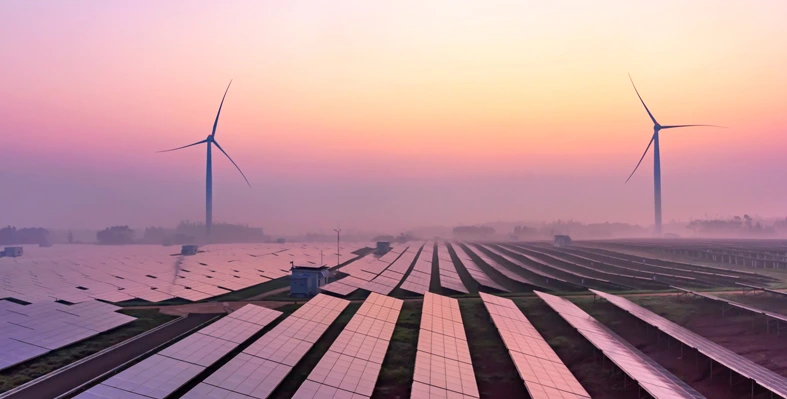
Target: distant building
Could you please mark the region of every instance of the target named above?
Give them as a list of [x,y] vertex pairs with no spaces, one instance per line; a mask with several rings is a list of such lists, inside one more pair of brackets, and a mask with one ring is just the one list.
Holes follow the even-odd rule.
[[23,247],[19,246],[15,246],[17,247],[5,247],[4,251],[2,252],[2,256],[7,257],[17,257],[22,256],[23,252]]
[[554,238],[554,245],[557,247],[563,247],[570,246],[572,242],[570,236],[566,235],[555,235]]
[[330,269],[326,266],[294,266],[291,268],[290,287],[290,296],[296,296],[311,297],[319,293],[320,286],[327,284],[330,273]]
[[196,255],[198,252],[198,245],[183,245],[181,251],[181,255],[188,256],[192,255]]
[[376,248],[374,252],[377,255],[383,255],[390,251],[391,249],[390,242],[386,241],[378,241],[376,244]]
[[279,238],[275,241],[277,242],[275,243],[282,244],[286,243],[286,239],[284,238]]

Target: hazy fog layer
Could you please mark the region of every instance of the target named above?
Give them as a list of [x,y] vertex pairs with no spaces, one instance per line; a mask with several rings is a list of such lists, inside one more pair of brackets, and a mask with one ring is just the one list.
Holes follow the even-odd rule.
[[652,128],[625,75],[631,72],[646,102],[662,124],[715,123],[729,128],[662,131],[661,140],[665,221],[708,215],[756,214],[782,217],[786,214],[787,76],[782,71],[787,62],[787,3],[779,0],[752,2],[703,2],[556,1],[547,5],[512,1],[405,1],[389,2],[342,1],[338,2],[178,1],[159,3],[9,1],[0,4],[3,65],[0,75],[0,180],[0,223],[65,228],[100,228],[110,224],[171,226],[183,219],[204,220],[205,147],[159,155],[155,151],[192,143],[208,136],[224,86],[234,77],[216,137],[249,177],[250,190],[229,162],[214,149],[214,220],[255,224],[273,232],[331,231],[334,226],[374,230],[490,221],[569,219],[653,223],[652,160],[650,154],[630,183],[622,184],[649,141]]

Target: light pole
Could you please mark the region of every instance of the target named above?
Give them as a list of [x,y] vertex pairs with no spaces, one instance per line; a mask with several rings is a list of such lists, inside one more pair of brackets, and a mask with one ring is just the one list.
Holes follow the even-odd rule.
[[342,230],[340,228],[338,229],[334,229],[334,230],[337,234],[337,266],[339,266],[340,262],[340,234]]

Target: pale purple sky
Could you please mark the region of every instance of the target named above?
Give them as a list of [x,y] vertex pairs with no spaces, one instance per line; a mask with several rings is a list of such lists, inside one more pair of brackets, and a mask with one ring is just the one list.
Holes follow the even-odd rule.
[[3,68],[0,78],[0,182],[0,224],[62,228],[100,228],[114,224],[174,226],[179,220],[204,220],[204,147],[163,154],[154,152],[202,140],[209,132],[224,86],[234,77],[216,137],[248,176],[253,188],[248,188],[229,162],[214,151],[214,220],[252,224],[282,234],[334,229],[400,230],[425,225],[561,219],[653,223],[652,155],[648,156],[632,181],[624,185],[653,130],[627,79],[631,71],[643,97],[662,124],[712,123],[730,126],[723,130],[701,129],[665,131],[662,135],[664,221],[709,215],[755,214],[787,217],[787,112],[787,26],[787,3],[777,0],[756,2],[678,1],[649,2],[564,0],[536,5],[513,1],[432,0],[373,3],[359,0],[321,1],[193,1],[137,2],[87,0],[76,2],[10,0],[0,3]]

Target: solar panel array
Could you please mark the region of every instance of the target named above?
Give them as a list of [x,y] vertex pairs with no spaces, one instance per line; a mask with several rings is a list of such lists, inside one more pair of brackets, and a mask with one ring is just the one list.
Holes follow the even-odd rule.
[[[537,268],[527,264],[514,257],[507,254],[497,247],[486,244],[485,248],[513,264],[518,266],[523,269],[540,277],[545,280],[551,280],[566,283],[568,282],[566,280],[559,277],[548,267]],[[524,254],[518,253],[518,254],[531,260],[531,262],[538,264],[540,263]]]
[[417,350],[411,397],[417,399],[442,398],[478,398],[479,394],[458,302],[456,299],[426,292],[424,298]]
[[787,379],[772,371],[748,359],[689,330],[621,297],[595,290],[590,290],[596,295],[605,299],[616,306],[688,346],[695,349],[700,353],[745,377],[750,379],[770,391],[782,397],[787,399]]
[[724,303],[730,306],[758,314],[764,315],[778,320],[787,322],[787,316],[780,314],[760,309],[738,302],[718,297],[708,294],[682,288],[675,286],[670,287],[687,293],[688,293],[708,299]]
[[[0,258],[0,298],[14,298],[27,302],[35,302],[61,300],[74,303],[94,299],[115,302],[136,299],[157,302],[177,297],[192,301],[201,300],[248,287],[288,275],[291,261],[298,265],[336,262],[336,246],[325,245],[321,246],[290,244],[234,244],[230,245],[211,245],[208,251],[185,257],[171,255],[180,248],[148,245],[121,246],[61,245],[48,248],[31,247],[25,249],[25,255],[17,258]],[[342,251],[342,262],[355,256],[350,253],[355,245],[348,243]]]
[[480,258],[484,262],[495,270],[511,280],[518,282],[522,284],[531,285],[536,285],[526,278],[514,272],[503,265],[492,259],[479,251],[471,251],[468,246],[467,248],[468,253],[472,252]]
[[182,397],[186,399],[219,398],[250,398],[263,399],[270,395],[348,305],[349,301],[321,294],[313,298],[223,366]]
[[704,398],[701,394],[665,369],[652,359],[640,351],[568,300],[563,298],[536,291],[534,292],[591,343],[633,380],[637,382],[641,388],[650,394],[654,399],[673,399],[677,398],[696,399]]
[[459,246],[452,246],[454,249],[457,256],[465,268],[468,272],[478,284],[501,291],[508,292],[510,291],[494,281],[485,273],[479,267]]
[[342,267],[339,271],[348,275],[348,277],[332,282],[321,287],[321,290],[344,296],[348,295],[358,289],[362,288],[368,284],[387,268],[398,256],[402,254],[402,249],[393,249],[382,257],[372,256],[366,256],[356,261]]
[[441,287],[464,293],[470,293],[463,284],[451,257],[444,242],[438,245],[438,267]]
[[481,298],[506,346],[520,376],[523,380],[532,399],[542,399],[557,398],[570,399],[591,398],[562,361],[524,315],[512,300],[482,293]]
[[379,258],[372,256],[368,256],[341,268],[340,271],[349,275],[349,276],[322,286],[322,290],[343,296],[348,295],[358,289],[362,289],[384,295],[388,294],[397,286],[416,257],[420,248],[420,243],[411,243],[404,251],[393,249],[383,256]]
[[422,295],[428,291],[430,286],[432,269],[434,242],[427,242],[423,247],[422,251],[411,272],[399,288]]
[[307,399],[328,397],[369,398],[372,394],[402,306],[402,300],[371,293],[307,378],[292,398]]
[[378,276],[365,284],[361,288],[371,292],[375,292],[384,295],[388,295],[401,281],[405,274],[412,264],[417,255],[418,247],[413,246],[406,251]]
[[0,370],[4,369],[82,340],[134,321],[134,317],[114,312],[120,307],[92,300],[70,305],[53,302],[42,302],[24,305],[8,301],[0,300]]
[[740,284],[739,282],[735,284],[754,290],[760,290],[768,293],[775,294],[783,296],[787,296],[787,292],[779,291],[759,286],[749,284],[741,283]]
[[282,314],[278,311],[249,304],[187,337],[111,377],[77,396],[80,399],[115,398],[144,399],[162,399],[174,392]]

